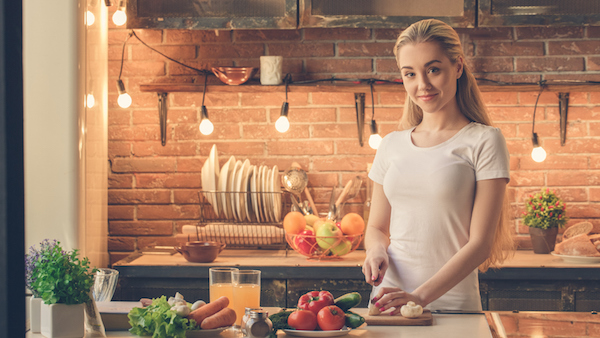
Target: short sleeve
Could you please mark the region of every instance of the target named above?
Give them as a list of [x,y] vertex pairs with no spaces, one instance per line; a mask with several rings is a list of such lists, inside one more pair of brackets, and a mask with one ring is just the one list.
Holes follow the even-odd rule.
[[508,150],[505,139],[499,128],[490,128],[488,131],[482,134],[482,138],[475,150],[475,164],[476,179],[477,181],[481,180],[501,178],[506,178],[510,180],[510,159]]
[[368,174],[368,177],[376,183],[383,184],[384,179],[387,171],[390,165],[390,159],[388,147],[389,147],[391,135],[394,133],[391,133],[384,137],[376,153],[371,169]]

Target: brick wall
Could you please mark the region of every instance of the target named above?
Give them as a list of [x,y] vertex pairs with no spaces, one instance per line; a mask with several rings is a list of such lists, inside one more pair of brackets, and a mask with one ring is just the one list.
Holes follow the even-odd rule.
[[[203,137],[198,130],[202,93],[169,93],[168,98],[168,126],[166,147],[161,146],[156,93],[139,92],[140,84],[159,82],[203,82],[203,76],[167,60],[131,37],[125,49],[122,79],[134,101],[129,109],[117,108],[115,81],[119,73],[122,45],[128,34],[126,29],[111,26],[109,33],[109,223],[111,263],[148,245],[173,244],[173,237],[184,224],[193,224],[199,217],[197,190],[201,189],[200,170],[213,144],[217,144],[222,165],[230,155],[250,160],[252,164],[278,165],[282,171],[296,160],[309,172],[309,188],[318,205],[327,205],[331,186],[342,187],[350,177],[358,174],[366,178],[366,164],[372,161],[375,152],[366,145],[362,148],[358,145],[353,93],[289,93],[291,129],[285,134],[278,133],[273,126],[285,97],[283,86],[281,93],[207,93],[205,103],[215,127],[213,135]],[[537,92],[488,92],[484,94],[493,119],[502,130],[507,140],[511,155],[512,178],[509,188],[515,232],[524,248],[528,246],[527,228],[518,219],[527,195],[546,185],[554,189],[568,202],[570,224],[584,220],[592,221],[600,233],[600,92],[570,92],[569,114],[566,146],[560,146],[558,102],[557,93],[545,92],[541,95],[536,113],[536,131],[549,155],[544,163],[536,163],[531,160],[531,126]],[[173,58],[199,69],[229,65],[258,66],[260,55],[284,55],[283,70],[297,80],[335,77],[394,79],[399,77],[392,51],[399,29],[303,29],[291,30],[190,31],[186,30],[136,30],[143,41]],[[469,59],[478,77],[492,80],[535,83],[540,80],[600,80],[600,27],[524,28],[507,27],[494,29],[459,29]],[[401,114],[404,94],[400,91],[375,94],[375,117],[383,135],[395,129]],[[362,212],[363,191],[360,197],[353,200],[349,209]],[[366,93],[367,119],[371,114],[371,98]],[[208,82],[219,83],[212,75]]]

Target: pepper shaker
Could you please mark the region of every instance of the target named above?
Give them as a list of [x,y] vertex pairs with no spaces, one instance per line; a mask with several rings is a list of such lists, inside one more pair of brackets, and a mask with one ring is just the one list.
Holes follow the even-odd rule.
[[245,325],[246,337],[251,338],[267,338],[272,330],[272,323],[268,316],[268,312],[264,310],[251,310],[249,314],[249,318]]
[[244,337],[246,337],[247,336],[246,325],[250,317],[250,313],[253,311],[263,310],[261,309],[263,308],[254,308],[246,307],[244,317],[243,315],[240,329]]

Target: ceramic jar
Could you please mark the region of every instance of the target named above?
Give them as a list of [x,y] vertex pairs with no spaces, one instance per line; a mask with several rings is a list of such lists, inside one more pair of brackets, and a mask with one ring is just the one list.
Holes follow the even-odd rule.
[[85,333],[85,304],[80,304],[69,305],[63,304],[41,304],[41,334],[47,338],[77,338],[84,337]]

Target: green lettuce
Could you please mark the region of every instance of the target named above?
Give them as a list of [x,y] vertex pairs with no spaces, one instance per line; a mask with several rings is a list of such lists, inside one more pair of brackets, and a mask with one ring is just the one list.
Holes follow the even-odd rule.
[[196,322],[180,316],[174,311],[170,310],[171,306],[169,305],[165,296],[153,299],[152,304],[144,308],[134,308],[129,312],[128,316],[131,327],[129,331],[133,334],[140,336],[151,336],[154,338],[186,338],[186,330],[196,329]]

